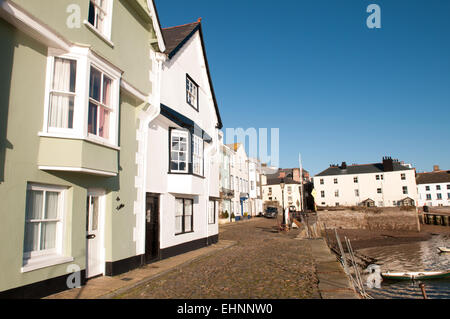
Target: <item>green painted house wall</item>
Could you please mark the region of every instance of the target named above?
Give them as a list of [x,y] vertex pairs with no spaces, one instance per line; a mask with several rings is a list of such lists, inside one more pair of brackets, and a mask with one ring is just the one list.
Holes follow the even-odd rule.
[[[32,38],[0,18],[0,36],[2,43],[0,54],[0,171],[0,217],[2,221],[0,225],[0,292],[68,274],[67,265],[74,264],[85,270],[86,260],[86,199],[88,189],[100,188],[106,190],[105,225],[105,262],[112,262],[135,256],[136,244],[133,239],[133,231],[136,226],[136,217],[133,210],[137,195],[135,179],[137,173],[136,154],[138,147],[136,132],[139,127],[137,116],[145,105],[121,90],[119,108],[119,150],[81,140],[61,139],[39,136],[43,126],[45,108],[44,104],[47,58],[47,47]],[[91,46],[94,51],[122,70],[124,79],[139,90],[148,95],[152,92],[149,76],[151,70],[150,51],[150,42],[155,33],[151,26],[151,20],[144,20],[144,15],[126,1],[114,0],[112,38],[113,48],[82,24],[80,29],[71,29],[66,27],[66,9],[69,4],[79,4],[82,14],[87,15],[89,1],[73,0],[42,0],[38,1],[16,0],[17,4],[72,42]],[[55,185],[67,187],[65,202],[64,254],[75,259],[71,262],[22,273],[26,195],[27,183]],[[49,166],[73,166],[119,173],[114,177],[90,175],[77,172],[45,171],[39,169],[38,165]],[[123,203],[123,209],[117,209]]]

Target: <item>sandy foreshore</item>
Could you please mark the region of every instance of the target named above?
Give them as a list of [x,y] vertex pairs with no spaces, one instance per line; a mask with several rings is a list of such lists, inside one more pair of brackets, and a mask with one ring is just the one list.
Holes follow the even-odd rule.
[[[344,248],[346,246],[344,242],[344,237],[350,239],[353,249],[357,250],[366,248],[396,245],[429,240],[432,236],[437,234],[446,236],[450,241],[450,227],[446,226],[425,225],[421,225],[421,232],[405,231],[373,230],[357,229],[338,229],[338,233]],[[327,233],[329,241],[335,246],[336,242],[336,239],[334,230],[328,230]]]

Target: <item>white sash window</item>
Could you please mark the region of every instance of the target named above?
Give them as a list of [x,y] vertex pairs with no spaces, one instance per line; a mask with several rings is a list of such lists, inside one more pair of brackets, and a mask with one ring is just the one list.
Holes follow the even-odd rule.
[[29,185],[27,190],[26,211],[25,227],[24,250],[24,260],[39,256],[61,253],[62,245],[62,224],[64,207],[63,196],[63,188],[34,185]]
[[171,149],[170,170],[171,172],[186,173],[188,172],[188,162],[189,146],[188,148],[189,135],[187,131],[177,130],[171,130]]
[[76,75],[77,61],[68,59],[55,58],[54,63],[54,67],[52,79],[52,84],[49,97],[50,103],[48,119],[48,126],[52,128],[61,129],[73,129],[74,119],[74,110],[76,91]]
[[204,144],[203,139],[199,137],[194,135],[193,138],[194,143],[193,156],[193,173],[197,175],[203,176],[203,162]]
[[89,98],[88,127],[88,131],[89,133],[108,140],[110,136],[111,116],[113,109],[111,103],[112,80],[102,72],[91,66],[90,73]]
[[110,0],[90,0],[89,6],[89,10],[88,21],[91,26],[95,28],[99,33],[103,35],[109,39],[110,37],[111,21],[112,9],[111,11],[112,1]]
[[175,220],[175,234],[178,235],[186,233],[193,232],[193,199],[176,199]]

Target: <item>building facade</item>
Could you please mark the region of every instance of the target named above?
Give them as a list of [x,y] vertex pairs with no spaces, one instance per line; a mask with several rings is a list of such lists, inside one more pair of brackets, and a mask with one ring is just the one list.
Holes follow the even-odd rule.
[[343,162],[341,166],[333,165],[314,177],[314,188],[316,192],[315,200],[317,206],[356,206],[360,205],[369,206],[389,207],[406,205],[416,205],[417,198],[417,191],[415,177],[415,170],[409,165],[405,165],[389,157],[385,157],[381,163],[348,166]]
[[2,246],[0,250],[0,295],[7,297],[38,297],[67,288],[67,278],[74,272],[81,277],[81,282],[96,275],[117,275],[141,264],[145,255],[145,240],[143,229],[145,225],[145,188],[143,164],[146,155],[141,138],[145,133],[149,118],[159,107],[159,81],[161,69],[160,53],[166,49],[153,1],[111,1],[67,0],[55,1],[1,0],[0,5],[1,62],[2,66],[1,83],[0,199],[2,200],[0,241]]
[[149,124],[147,139],[146,188],[147,205],[146,209],[148,238],[155,238],[159,243],[149,253],[153,259],[162,259],[218,242],[218,214],[220,202],[219,180],[221,152],[219,138],[219,130],[222,125],[209,70],[203,38],[201,21],[185,25],[162,29],[166,45],[166,59],[163,63],[162,70],[160,111]]
[[232,207],[234,199],[234,191],[232,186],[231,171],[231,163],[233,156],[234,151],[230,149],[227,145],[223,145],[223,135],[221,135],[220,146],[221,150],[220,173],[220,191],[221,205],[219,213],[223,216],[228,216],[227,219],[231,220]]
[[261,189],[261,164],[259,160],[254,158],[248,158],[249,180],[249,216],[257,216],[262,214],[263,212],[262,187]]
[[249,193],[248,182],[249,178],[248,169],[248,158],[245,150],[243,145],[239,143],[227,145],[233,152],[231,160],[231,168],[230,175],[231,187],[234,191],[234,197],[232,201],[232,213],[236,218],[238,220],[249,214]]
[[417,173],[416,180],[418,192],[418,206],[432,206],[436,207],[443,206],[450,206],[450,171],[446,170],[440,170],[439,166],[435,166],[432,172],[421,173]]

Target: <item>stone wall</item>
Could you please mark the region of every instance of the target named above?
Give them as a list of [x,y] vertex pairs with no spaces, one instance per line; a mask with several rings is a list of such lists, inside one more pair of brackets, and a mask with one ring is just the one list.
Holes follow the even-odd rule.
[[378,208],[373,210],[369,209],[358,210],[358,209],[326,210],[317,211],[318,220],[326,225],[327,228],[357,229],[380,230],[395,230],[416,231],[420,231],[420,225],[417,213],[415,209],[411,210],[403,210],[400,208]]

